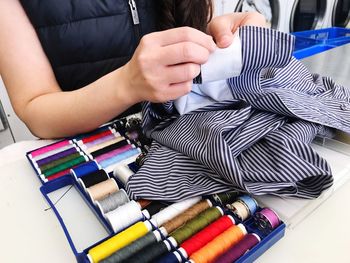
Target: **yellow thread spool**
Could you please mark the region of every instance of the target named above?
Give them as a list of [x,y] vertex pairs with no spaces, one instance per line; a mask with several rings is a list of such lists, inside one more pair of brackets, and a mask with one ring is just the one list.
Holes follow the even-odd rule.
[[90,262],[96,263],[106,258],[115,252],[128,245],[132,242],[147,234],[152,228],[151,224],[147,221],[143,222],[139,222],[133,225],[116,235],[105,241],[93,248],[89,250],[88,255]]
[[241,224],[237,225],[233,225],[221,234],[194,253],[190,256],[191,262],[198,263],[207,263],[212,262],[219,256],[224,253],[230,248],[234,245],[238,243],[244,236],[247,233],[245,227]]

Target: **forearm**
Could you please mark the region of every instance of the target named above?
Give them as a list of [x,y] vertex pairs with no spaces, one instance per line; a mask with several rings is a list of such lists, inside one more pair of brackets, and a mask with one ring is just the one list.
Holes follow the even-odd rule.
[[24,108],[18,114],[35,136],[43,138],[54,138],[68,136],[94,129],[115,117],[137,102],[134,97],[127,93],[127,82],[124,80],[122,72],[123,68],[117,70],[78,90],[67,92],[56,92],[44,94],[35,98],[26,104]]

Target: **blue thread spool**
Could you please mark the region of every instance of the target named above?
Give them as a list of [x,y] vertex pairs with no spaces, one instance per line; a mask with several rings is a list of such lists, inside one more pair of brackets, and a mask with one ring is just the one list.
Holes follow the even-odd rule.
[[81,177],[90,173],[100,170],[100,167],[95,160],[93,160],[80,165],[70,170],[71,175],[73,175],[76,179],[76,180]]
[[119,154],[111,158],[105,160],[101,162],[101,165],[104,169],[111,165],[115,164],[121,161],[138,154],[141,150],[138,148],[134,149],[132,149],[125,152]]
[[253,215],[256,211],[258,209],[258,205],[255,199],[251,197],[248,195],[243,195],[238,198],[238,201],[240,201],[249,209],[250,215]]

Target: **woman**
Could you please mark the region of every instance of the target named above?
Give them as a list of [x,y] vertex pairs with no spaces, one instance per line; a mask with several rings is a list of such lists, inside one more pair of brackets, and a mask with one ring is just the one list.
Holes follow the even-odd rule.
[[[226,48],[232,41],[232,34],[240,25],[263,25],[265,20],[261,15],[254,13],[237,13],[216,18],[211,21],[207,28],[203,27],[211,17],[212,5],[211,1],[195,0],[140,0],[86,1],[68,0],[56,1],[2,0],[0,4],[0,71],[15,111],[20,118],[36,136],[43,138],[64,137],[91,130],[119,115],[134,105],[143,101],[163,102],[177,98],[191,91],[192,79],[199,75],[199,65],[205,63],[209,55],[217,46]],[[185,27],[187,25],[201,30]],[[139,44],[137,34],[141,39]]]

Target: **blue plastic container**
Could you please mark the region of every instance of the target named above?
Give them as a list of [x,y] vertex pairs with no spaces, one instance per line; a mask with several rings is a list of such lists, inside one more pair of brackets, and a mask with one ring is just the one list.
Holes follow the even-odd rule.
[[316,30],[311,30],[291,33],[296,37],[294,56],[299,59],[314,55],[321,52],[349,43],[350,43],[350,29],[335,27],[331,27],[333,28],[328,28]]

